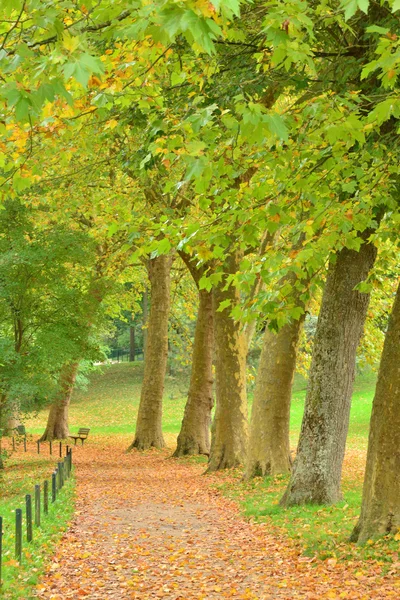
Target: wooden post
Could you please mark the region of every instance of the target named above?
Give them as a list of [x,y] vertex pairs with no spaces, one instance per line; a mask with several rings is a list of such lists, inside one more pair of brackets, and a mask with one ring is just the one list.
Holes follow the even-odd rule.
[[45,480],[43,484],[43,488],[44,502],[43,506],[44,510],[44,514],[47,515],[48,513],[48,492],[49,484],[47,480]]
[[2,584],[2,548],[3,530],[3,520],[1,516],[0,517],[0,588]]
[[31,495],[27,494],[25,498],[26,498],[26,525],[27,541],[31,543],[33,535],[32,530],[32,510]]
[[59,447],[59,456],[62,457],[62,443],[60,440]]
[[49,450],[51,456],[52,454],[52,442],[50,439],[49,446]]
[[27,450],[26,441],[26,437],[24,437],[24,449],[25,453]]
[[40,440],[37,440],[37,453],[40,454]]
[[41,494],[40,493],[40,485],[36,483],[35,488],[35,525],[36,527],[40,527],[41,522],[41,518],[40,509],[41,508],[40,499]]
[[52,502],[53,504],[56,500],[57,490],[57,473],[55,470],[52,474]]
[[12,443],[13,451],[15,451],[15,438],[16,437],[12,436]]
[[20,564],[22,561],[22,509],[16,509],[15,533],[15,557]]

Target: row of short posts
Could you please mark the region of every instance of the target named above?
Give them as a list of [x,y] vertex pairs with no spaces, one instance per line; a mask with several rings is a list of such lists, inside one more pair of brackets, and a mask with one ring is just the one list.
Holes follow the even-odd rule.
[[[63,456],[63,445],[61,441],[60,440],[58,451],[60,458]],[[40,454],[41,452],[41,441],[37,439],[36,443],[37,449],[37,453]],[[49,454],[53,456],[53,443],[51,440],[49,443]],[[27,452],[27,441],[26,434],[23,438],[24,451]],[[16,446],[16,441],[14,435],[12,438],[12,447],[15,452]],[[68,446],[65,447],[68,449]]]
[[[72,449],[66,446],[66,455],[63,460],[57,463],[57,467],[52,474],[51,483],[51,494],[50,489],[49,481],[45,480],[43,484],[43,514],[47,516],[49,508],[49,498],[52,504],[55,502],[66,481],[70,478],[72,469]],[[40,484],[35,484],[33,500],[31,494],[27,494],[25,498],[25,514],[26,540],[29,544],[33,539],[33,521],[36,528],[41,526],[41,503],[42,492]],[[15,526],[15,558],[21,565],[22,559],[23,533],[23,520],[22,509],[16,509]],[[3,520],[0,516],[0,586],[2,581],[2,549],[3,527]],[[34,518],[33,515],[32,507],[34,507]]]

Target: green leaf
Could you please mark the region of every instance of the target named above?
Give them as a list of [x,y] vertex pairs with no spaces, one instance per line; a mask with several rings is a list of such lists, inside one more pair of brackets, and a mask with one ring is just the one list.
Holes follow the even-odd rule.
[[400,0],[394,0],[394,2],[392,8],[392,12],[396,12],[396,11],[400,10]]
[[368,13],[369,4],[369,0],[358,0],[358,6],[360,10],[366,14]]
[[226,308],[230,307],[231,303],[232,302],[228,299],[229,300],[225,300],[219,304],[219,307],[217,308],[217,312],[223,312]]
[[342,0],[341,4],[344,9],[344,11],[345,21],[349,20],[356,12],[358,8],[358,0]]

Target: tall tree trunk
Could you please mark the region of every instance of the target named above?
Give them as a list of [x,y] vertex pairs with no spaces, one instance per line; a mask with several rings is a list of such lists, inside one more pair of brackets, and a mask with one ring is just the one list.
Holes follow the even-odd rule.
[[213,384],[212,368],[213,356],[213,321],[212,294],[204,290],[199,290],[199,307],[195,333],[190,384],[188,398],[180,431],[177,442],[177,448],[173,456],[194,455],[200,454],[209,455],[210,449],[210,434],[211,412],[213,404],[212,388]]
[[[245,337],[239,325],[230,315],[232,308],[238,304],[240,299],[238,290],[231,284],[226,290],[226,281],[222,281],[213,289],[213,297],[215,344],[216,400],[216,412],[212,430],[212,440],[208,471],[214,471],[239,465],[245,462],[248,434],[248,413],[246,391],[246,355],[247,351]],[[235,273],[238,269],[238,256],[231,256],[228,262],[229,273]],[[220,312],[219,308],[221,303],[229,300],[232,304]]]
[[130,353],[129,358],[130,362],[134,362],[135,360],[135,330],[133,326],[130,326]]
[[399,286],[389,323],[383,350],[374,400],[370,428],[367,461],[363,492],[363,498],[360,518],[351,536],[351,540],[363,543],[372,538],[400,530],[400,370],[400,286]]
[[79,366],[79,362],[72,362],[64,365],[61,371],[59,379],[59,390],[54,401],[50,409],[47,424],[45,431],[39,441],[50,441],[54,439],[63,439],[67,438],[69,434],[68,417],[68,412],[71,398]]
[[146,356],[146,352],[148,335],[148,288],[146,287],[143,293],[143,302],[142,321],[143,343],[143,356],[145,361]]
[[297,345],[304,318],[286,324],[278,333],[266,329],[263,344],[257,375],[251,419],[249,445],[245,473],[246,478],[261,475],[275,475],[289,472],[291,467],[289,435],[291,395],[296,363]]
[[[354,290],[355,286],[366,279],[376,257],[376,247],[372,244],[366,242],[362,244],[359,252],[345,248],[337,254],[335,263],[330,263],[319,316],[315,338],[313,356],[302,425],[297,453],[290,482],[280,504],[288,506],[307,503],[322,504],[335,503],[341,499],[340,482],[347,435],[355,368],[356,352],[362,333],[370,296]],[[373,231],[368,229],[361,236],[366,241]]]
[[148,327],[144,373],[135,437],[128,450],[135,448],[142,450],[152,447],[163,448],[165,444],[162,432],[162,404],[168,352],[168,324],[170,305],[170,273],[172,262],[172,257],[162,255],[148,261],[148,268],[151,291],[151,302]]

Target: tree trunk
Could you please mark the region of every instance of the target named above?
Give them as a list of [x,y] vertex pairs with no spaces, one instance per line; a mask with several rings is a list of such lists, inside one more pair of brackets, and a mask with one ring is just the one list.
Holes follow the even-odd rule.
[[65,364],[61,371],[59,379],[59,390],[54,401],[50,408],[47,425],[45,431],[39,441],[50,441],[54,439],[65,439],[69,436],[68,413],[70,402],[79,366],[79,362],[75,362]]
[[[341,499],[340,482],[347,435],[355,368],[356,352],[362,333],[370,296],[354,290],[355,286],[366,279],[376,257],[376,247],[372,244],[366,242],[362,244],[359,252],[345,248],[337,254],[335,263],[330,264],[315,335],[313,355],[304,413],[297,454],[294,464],[292,477],[280,504],[288,506],[307,503],[322,504],[335,503]],[[366,241],[373,231],[368,229],[361,235]]]
[[163,448],[165,444],[162,432],[162,404],[168,352],[168,324],[170,304],[170,272],[173,258],[163,255],[149,260],[148,268],[151,291],[151,301],[146,348],[146,355],[142,388],[134,441],[128,449],[136,448],[142,450],[152,447]]
[[212,388],[213,384],[212,368],[213,356],[213,326],[212,293],[200,289],[199,296],[199,307],[195,333],[189,393],[181,428],[177,442],[177,448],[173,456],[193,455],[202,454],[208,456],[210,451],[210,434],[211,412],[213,404]]
[[130,353],[129,358],[130,362],[134,362],[135,360],[135,330],[133,326],[130,326]]
[[[246,393],[246,355],[247,351],[245,337],[239,325],[230,315],[232,308],[240,302],[239,291],[232,285],[225,289],[226,281],[222,281],[213,289],[213,301],[215,336],[216,409],[216,413],[212,429],[212,440],[208,472],[236,466],[245,462],[248,433],[248,413]],[[234,273],[238,268],[237,256],[232,256],[229,260],[229,272]],[[218,310],[221,303],[228,300],[232,303],[222,311]]]
[[143,355],[144,361],[146,358],[146,353],[148,334],[148,291],[147,286],[143,293],[143,304],[142,321],[143,343]]
[[286,325],[277,333],[267,329],[264,335],[264,340],[257,375],[251,419],[249,446],[245,474],[245,479],[260,475],[275,475],[289,472],[291,467],[289,435],[291,392],[296,365],[297,344],[304,317]]
[[400,287],[399,286],[389,323],[383,350],[374,400],[370,426],[367,462],[364,482],[362,506],[360,518],[351,536],[351,540],[364,543],[371,538],[398,531],[400,526],[400,372]]

